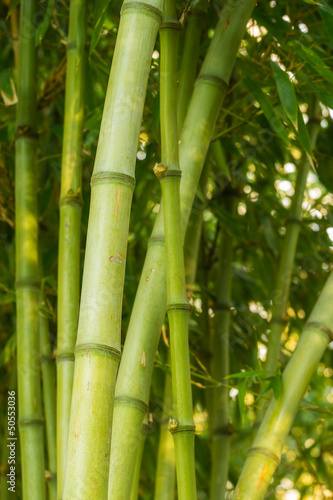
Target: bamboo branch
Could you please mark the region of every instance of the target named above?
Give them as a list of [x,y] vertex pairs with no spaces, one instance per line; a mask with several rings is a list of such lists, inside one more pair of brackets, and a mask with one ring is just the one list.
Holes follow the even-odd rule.
[[282,377],[282,391],[278,400],[274,399],[270,403],[252,446],[248,453],[247,458],[233,496],[233,500],[263,500],[273,475],[280,461],[283,445],[287,437],[301,401],[319,362],[326,349],[329,342],[333,340],[333,309],[331,305],[333,297],[333,273],[331,273],[324,287],[304,328],[296,349],[288,363]]

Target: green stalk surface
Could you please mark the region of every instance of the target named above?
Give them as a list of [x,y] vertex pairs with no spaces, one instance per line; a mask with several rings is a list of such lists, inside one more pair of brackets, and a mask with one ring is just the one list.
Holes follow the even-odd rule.
[[62,162],[60,206],[58,277],[57,360],[57,499],[62,499],[64,483],[69,425],[74,371],[74,353],[78,324],[78,318],[80,294],[80,242],[82,198],[81,194],[82,178],[82,140],[84,109],[84,72],[85,28],[85,0],[70,0],[69,29],[67,45],[67,64],[65,98],[65,109]]
[[52,354],[49,333],[49,321],[40,309],[39,314],[39,325],[40,347],[41,362],[42,382],[43,403],[45,419],[47,454],[47,463],[49,473],[47,477],[48,491],[48,496],[49,500],[56,500],[57,488],[56,431],[56,373],[55,360]]
[[41,397],[38,323],[39,319],[39,293],[38,240],[37,180],[36,161],[37,141],[38,137],[36,127],[37,103],[36,84],[37,62],[35,44],[35,26],[36,0],[22,0],[20,10],[19,62],[17,80],[18,86],[17,121],[17,130],[15,150],[15,175],[16,281],[17,332],[18,410],[18,423],[21,451],[22,481],[22,500],[44,500],[46,493],[44,470],[44,432],[41,408]]
[[[166,281],[163,212],[162,205],[149,242],[148,250],[133,308],[117,380],[115,405],[113,421],[113,432],[111,456],[110,481],[123,481],[125,489],[127,483],[133,476],[140,433],[143,417],[148,407],[149,393],[155,355],[165,314],[166,302]],[[191,208],[220,107],[223,101],[238,49],[255,2],[254,0],[247,0],[235,9],[229,3],[224,7],[215,33],[195,87],[187,115],[179,149],[179,158],[182,175],[180,190],[181,214],[182,218],[181,233],[184,238]]]
[[[294,263],[301,222],[302,205],[306,183],[310,167],[307,157],[304,157],[298,168],[294,194],[287,223],[287,228],[285,238],[283,244],[279,267],[273,299],[272,318],[270,324],[270,332],[265,370],[270,371],[275,371],[278,366],[278,360],[280,349],[281,336],[288,320],[286,316],[291,281]],[[320,122],[316,119],[318,103],[314,105],[314,117],[311,119],[308,127],[312,145],[314,148],[320,126]]]
[[331,306],[333,298],[333,273],[331,273],[304,328],[296,349],[289,361],[283,373],[282,380],[282,390],[278,400],[272,399],[248,455],[234,493],[233,500],[263,500],[273,475],[280,461],[283,447],[302,399],[320,360],[326,349],[329,342],[333,340],[333,310]]
[[[91,198],[77,340],[75,350],[75,367],[67,455],[64,495],[64,500],[101,500],[107,498],[112,415],[115,383],[120,356],[122,302],[130,211],[132,199],[137,148],[152,54],[161,17],[160,0],[149,2],[124,2],[121,13],[121,18],[105,102],[100,133],[91,185]],[[112,497],[113,484],[109,483],[109,498],[125,498],[120,491]],[[126,421],[122,421],[126,433]]]
[[190,7],[186,24],[184,47],[182,58],[178,91],[177,115],[178,131],[180,132],[182,128],[186,114],[190,97],[191,97],[197,73],[201,35],[207,14],[208,4],[207,0],[200,0],[192,5]]
[[[211,337],[211,374],[214,379],[222,383],[229,374],[229,332],[231,316],[230,310],[231,304],[232,271],[233,253],[233,240],[230,234],[223,230],[222,235],[217,282],[217,290],[214,321],[214,333]],[[229,389],[225,387],[217,387],[212,390],[212,412],[210,420],[210,427],[212,435],[211,453],[212,459],[210,490],[210,500],[224,500],[229,468],[229,456],[231,432],[229,413]],[[234,200],[230,193],[225,193],[226,201],[228,211],[233,212]]]
[[140,477],[141,468],[144,449],[145,443],[149,429],[147,414],[145,420],[142,427],[139,446],[136,461],[133,480],[131,492],[130,500],[138,500],[139,491]]
[[158,452],[156,474],[155,489],[154,500],[174,500],[175,488],[175,451],[173,438],[168,428],[169,420],[169,416],[171,415],[173,405],[171,376],[166,373],[163,402],[163,419],[160,423],[160,431]]
[[173,435],[175,447],[178,497],[181,500],[193,500],[197,497],[196,488],[194,444],[195,425],[193,419],[193,413],[188,336],[189,305],[186,297],[185,270],[181,227],[180,204],[180,185],[181,171],[179,167],[178,142],[178,134],[175,125],[177,117],[177,48],[179,24],[176,17],[175,4],[173,0],[164,0],[164,19],[160,30],[161,50],[161,63],[160,92],[162,163],[155,166],[154,171],[160,181],[164,206],[164,217],[167,283],[167,307],[169,323],[173,403],[173,417],[170,422],[169,429]]

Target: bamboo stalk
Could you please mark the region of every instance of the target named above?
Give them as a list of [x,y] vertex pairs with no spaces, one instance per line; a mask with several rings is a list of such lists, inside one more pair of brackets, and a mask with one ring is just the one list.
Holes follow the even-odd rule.
[[174,0],[164,0],[164,16],[163,23],[160,29],[161,51],[160,103],[161,116],[162,163],[155,165],[154,172],[160,181],[164,206],[164,219],[167,281],[167,308],[169,323],[173,401],[174,407],[173,413],[174,417],[170,422],[169,429],[173,435],[175,447],[178,497],[181,500],[193,500],[197,497],[196,486],[194,446],[194,439],[195,427],[193,419],[193,409],[191,383],[188,335],[189,305],[186,297],[185,270],[181,229],[180,200],[180,185],[181,171],[179,167],[178,140],[177,130],[174,125],[177,118],[177,51],[179,24],[177,20]]
[[[298,167],[295,190],[287,222],[287,228],[281,255],[273,300],[272,317],[270,323],[270,331],[267,355],[265,366],[265,370],[270,371],[276,371],[278,364],[278,358],[280,350],[280,346],[281,336],[288,320],[286,314],[293,268],[300,229],[302,206],[308,173],[310,168],[310,164],[306,156]],[[317,118],[318,110],[318,101],[313,107],[312,118],[309,123],[308,127],[312,145],[314,148],[320,127],[320,122]]]
[[160,432],[157,462],[155,487],[154,500],[173,500],[175,492],[175,451],[173,438],[168,428],[169,420],[173,405],[171,376],[166,373],[165,381],[163,403],[163,416],[166,415],[160,423]]
[[39,314],[40,355],[41,359],[42,385],[43,403],[45,419],[46,437],[48,463],[47,485],[48,483],[48,496],[49,500],[56,500],[57,490],[57,481],[56,470],[57,472],[56,453],[56,373],[55,360],[52,354],[49,336],[49,323],[47,318],[40,309]]
[[77,333],[80,289],[80,242],[82,198],[81,192],[82,178],[82,136],[84,112],[84,71],[85,25],[85,0],[70,0],[69,27],[67,46],[67,62],[65,100],[65,111],[62,162],[60,206],[58,277],[57,370],[57,498],[61,499],[63,493],[70,413],[74,372],[74,351]]
[[[122,471],[122,481],[126,482],[133,476],[139,435],[144,415],[147,410],[152,373],[157,346],[165,314],[166,300],[166,281],[163,212],[162,205],[149,242],[148,250],[133,308],[117,379],[110,470],[110,481],[119,481],[118,469]],[[227,90],[227,86],[240,42],[243,36],[247,22],[254,6],[255,0],[247,0],[235,9],[227,3],[221,14],[220,20],[195,87],[187,115],[179,149],[182,177],[180,191],[182,224],[181,229],[184,238],[190,211],[219,110]],[[227,22],[228,30],[224,29]]]
[[137,455],[132,486],[130,500],[136,500],[138,499],[140,479],[141,466],[145,443],[149,429],[148,419],[146,415],[141,431],[140,441]]
[[[110,443],[114,388],[120,355],[121,316],[130,210],[134,185],[134,175],[137,147],[152,53],[161,17],[160,0],[148,2],[124,2],[105,103],[92,181],[91,199],[77,341],[75,349],[75,366],[64,492],[63,499],[70,500],[77,498],[91,500],[95,498],[102,499],[107,498]],[[114,485],[110,484],[109,495]],[[126,420],[122,424],[126,427]]]
[[[214,321],[214,333],[211,337],[211,373],[214,379],[223,383],[225,378],[229,375],[229,331],[231,318],[230,309],[232,278],[233,246],[233,239],[226,231],[222,229],[219,268],[217,279],[217,290]],[[217,387],[212,390],[212,412],[210,422],[210,427],[212,435],[211,453],[212,461],[210,488],[210,500],[224,500],[229,468],[229,457],[231,430],[229,415],[229,389],[225,387]],[[226,204],[229,211],[233,214],[235,205],[234,198],[231,193],[226,193]]]
[[17,350],[19,431],[21,448],[22,482],[22,495],[24,500],[44,500],[46,495],[44,472],[43,420],[41,412],[40,370],[38,324],[39,316],[39,287],[40,289],[38,262],[38,226],[36,172],[36,158],[37,142],[36,119],[37,110],[36,101],[36,70],[37,62],[35,44],[35,27],[34,18],[36,11],[36,0],[21,0],[19,51],[17,120],[17,129],[15,159],[15,214],[16,236],[16,293],[17,315]]
[[314,372],[329,342],[333,340],[333,309],[331,305],[333,297],[333,273],[331,273],[322,291],[304,328],[296,349],[288,363],[282,377],[282,391],[278,400],[273,399],[266,412],[251,449],[250,449],[233,497],[234,500],[263,500],[273,475],[280,461],[283,446],[297,412],[298,408]]
[[207,13],[208,5],[207,0],[199,0],[198,2],[194,2],[194,6],[190,5],[186,27],[185,37],[178,90],[177,119],[178,127],[178,131],[180,131],[183,125],[190,97],[192,94],[197,72],[197,68],[199,56],[199,50],[202,31]]

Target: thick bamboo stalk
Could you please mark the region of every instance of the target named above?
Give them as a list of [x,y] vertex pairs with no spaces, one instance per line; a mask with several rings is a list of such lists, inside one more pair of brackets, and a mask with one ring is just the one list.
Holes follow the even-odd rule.
[[70,413],[74,371],[74,351],[77,333],[80,289],[80,243],[82,198],[81,194],[82,176],[82,136],[84,112],[84,60],[85,38],[85,0],[70,0],[69,29],[67,47],[67,64],[65,98],[65,110],[62,163],[60,206],[59,247],[58,272],[58,309],[57,362],[57,498],[61,499],[63,493]]
[[24,500],[44,500],[46,493],[44,471],[43,419],[41,413],[41,399],[38,325],[39,317],[39,291],[40,287],[38,261],[38,215],[37,211],[36,166],[37,133],[36,128],[36,73],[35,24],[36,4],[35,0],[21,0],[20,25],[18,83],[17,126],[15,161],[15,174],[16,276],[17,334],[18,405],[22,474],[22,495]]
[[169,419],[172,413],[173,402],[171,376],[166,373],[163,402],[163,419],[160,423],[160,431],[158,452],[156,474],[154,500],[173,500],[175,492],[175,453],[173,437],[172,436],[168,429]]
[[164,19],[160,30],[161,50],[160,105],[161,114],[162,162],[154,167],[154,171],[160,181],[164,206],[164,218],[167,280],[167,307],[169,323],[173,403],[174,404],[173,417],[168,428],[173,435],[175,447],[178,497],[181,500],[193,500],[197,497],[196,488],[194,444],[195,425],[193,419],[193,411],[188,336],[189,305],[186,297],[185,270],[181,226],[180,203],[180,185],[181,171],[179,167],[178,140],[178,135],[175,125],[177,117],[177,49],[179,25],[176,15],[175,2],[171,0],[164,0]]
[[[161,17],[160,0],[148,2],[124,2],[105,103],[93,175],[91,182],[92,188],[77,341],[75,351],[75,366],[64,493],[64,500],[107,498],[109,459],[114,388],[120,355],[121,316],[130,210],[134,185],[134,175],[137,147],[152,53]],[[126,420],[121,423],[126,430]]]
[[[233,240],[230,234],[222,230],[219,264],[219,270],[217,278],[217,290],[214,321],[214,333],[211,337],[211,373],[214,379],[222,383],[229,374],[229,338],[231,297],[233,250]],[[212,390],[212,412],[210,420],[210,427],[212,435],[211,453],[212,459],[210,490],[210,500],[224,500],[229,468],[229,455],[231,432],[231,428],[229,416],[229,389],[225,387],[217,387]],[[232,214],[234,205],[234,198],[230,193],[226,193],[227,208]]]
[[251,449],[250,449],[233,497],[234,500],[263,500],[273,475],[280,461],[283,446],[297,412],[298,408],[314,372],[329,342],[333,340],[333,310],[331,306],[333,298],[333,273],[331,273],[324,287],[304,328],[296,349],[288,363],[282,377],[282,391],[278,400],[273,399],[267,410]]
[[[133,475],[139,436],[144,414],[147,409],[154,359],[165,314],[166,300],[166,283],[163,210],[162,205],[149,242],[148,250],[128,329],[117,380],[115,407],[113,421],[113,434],[111,454],[110,481],[117,480],[118,465],[123,471],[123,480],[128,481]],[[220,20],[195,87],[187,115],[179,149],[182,177],[180,191],[182,223],[181,230],[184,238],[190,212],[200,176],[221,104],[227,90],[227,86],[240,42],[243,36],[247,22],[254,6],[255,0],[248,0],[235,8],[227,4],[221,14]]]
[[39,314],[39,325],[40,347],[41,362],[42,384],[43,404],[45,419],[47,454],[47,464],[49,473],[47,474],[48,494],[49,500],[56,500],[57,490],[57,477],[56,473],[57,469],[56,450],[56,373],[55,360],[52,354],[49,335],[49,323],[47,318],[40,309]]
[[190,97],[192,94],[197,72],[197,68],[199,56],[199,50],[202,31],[207,13],[208,5],[207,0],[199,0],[198,2],[194,2],[193,6],[190,5],[186,27],[184,46],[182,58],[178,92],[177,115],[178,130],[180,133],[185,117]]

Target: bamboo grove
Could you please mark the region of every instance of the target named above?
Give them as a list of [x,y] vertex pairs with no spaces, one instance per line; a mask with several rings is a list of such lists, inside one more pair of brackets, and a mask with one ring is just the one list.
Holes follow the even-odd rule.
[[0,500],[18,499],[29,500],[264,500],[333,499],[333,308],[333,162],[333,78],[332,74],[333,8],[323,0],[266,1],[244,0],[141,0],[61,1],[5,0],[1,3],[0,106],[0,366],[1,434]]

